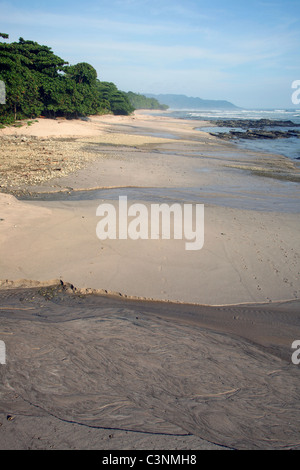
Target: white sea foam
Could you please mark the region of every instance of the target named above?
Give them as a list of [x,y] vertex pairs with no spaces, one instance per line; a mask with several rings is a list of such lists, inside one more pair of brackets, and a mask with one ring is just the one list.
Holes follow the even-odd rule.
[[[235,120],[233,119],[256,120],[263,119],[293,121],[296,124],[300,124],[300,109],[243,109],[237,108],[239,109],[222,110],[218,109],[214,110],[170,110],[169,114],[180,119],[190,119],[202,121],[205,120]],[[242,147],[254,150],[268,152],[283,155],[292,159],[296,159],[300,158],[300,143],[299,138],[295,137],[291,138],[278,139],[240,140],[238,144]],[[226,128],[217,130],[220,132],[225,132]],[[207,132],[213,132],[210,128]],[[206,130],[204,127],[198,129]]]

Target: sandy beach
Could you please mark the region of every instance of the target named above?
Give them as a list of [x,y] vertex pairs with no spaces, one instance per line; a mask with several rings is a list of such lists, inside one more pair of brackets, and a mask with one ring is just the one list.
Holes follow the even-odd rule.
[[[31,125],[0,129],[1,156],[0,210],[0,339],[6,345],[6,364],[0,364],[0,449],[6,449],[281,449],[300,448],[299,417],[300,366],[292,362],[292,342],[300,338],[299,229],[299,166],[286,157],[243,150],[198,130],[200,121],[186,121],[140,111],[131,116],[93,116],[87,121],[77,121],[39,119]],[[204,204],[204,244],[201,250],[186,251],[185,240],[171,239],[99,239],[96,234],[98,205],[108,203],[117,208],[119,195],[127,195],[129,203],[140,203],[149,209],[153,203]]]

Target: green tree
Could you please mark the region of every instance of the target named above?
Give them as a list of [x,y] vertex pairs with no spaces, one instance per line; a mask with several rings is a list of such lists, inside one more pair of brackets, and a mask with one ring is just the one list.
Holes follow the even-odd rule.
[[21,54],[19,48],[14,45],[4,44],[0,43],[0,79],[4,81],[6,89],[6,104],[2,112],[8,121],[26,116],[32,117],[33,116],[40,112],[43,107],[39,98],[38,83],[37,78],[33,72],[27,67],[29,60]]
[[[0,80],[4,81],[6,88],[6,104],[1,106],[0,122],[8,123],[18,119],[38,117],[41,113],[49,117],[64,116],[71,118],[109,112],[116,114],[130,114],[134,109],[126,93],[119,91],[115,84],[108,82],[101,82],[97,77],[97,72],[90,64],[83,62],[74,65],[70,65],[52,52],[50,47],[20,38],[19,42],[7,43],[0,42]],[[5,33],[0,33],[0,37],[6,37]]]
[[5,108],[2,112],[2,121],[10,121],[13,119],[20,119],[28,117],[35,117],[41,113],[45,106],[45,94],[43,89],[48,77],[53,79],[59,77],[58,73],[66,62],[54,55],[49,47],[40,45],[32,41],[25,41],[21,37],[18,43],[0,43],[0,79],[4,81],[6,88],[6,103]]
[[127,96],[132,106],[136,109],[147,109],[160,110],[164,110],[168,109],[168,105],[160,104],[159,101],[154,98],[149,98],[141,94],[138,94],[131,91],[127,92]]
[[118,89],[114,83],[108,82],[101,82],[99,87],[102,100],[107,100],[110,104],[110,109],[113,114],[127,115],[133,112],[135,108],[131,104],[126,94]]
[[65,67],[64,71],[66,75],[66,81],[73,82],[72,89],[68,89],[73,92],[74,100],[74,108],[71,110],[74,116],[93,114],[99,113],[101,109],[99,92],[98,87],[97,72],[89,63],[79,63],[73,66]]
[[97,73],[95,69],[89,64],[84,62],[71,66],[67,67],[64,68],[64,70],[70,77],[74,79],[77,84],[82,84],[95,85],[97,78]]

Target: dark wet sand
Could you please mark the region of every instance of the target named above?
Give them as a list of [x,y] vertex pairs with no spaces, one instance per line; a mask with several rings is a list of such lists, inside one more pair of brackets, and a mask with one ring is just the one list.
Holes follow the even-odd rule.
[[6,448],[155,449],[300,449],[299,421],[300,417],[299,391],[300,383],[300,368],[291,362],[291,344],[300,334],[299,301],[270,304],[213,307],[164,302],[147,302],[106,295],[87,295],[61,283],[48,287],[17,289],[12,288],[0,290],[0,339],[6,343],[7,363],[0,366],[1,381],[0,448]]

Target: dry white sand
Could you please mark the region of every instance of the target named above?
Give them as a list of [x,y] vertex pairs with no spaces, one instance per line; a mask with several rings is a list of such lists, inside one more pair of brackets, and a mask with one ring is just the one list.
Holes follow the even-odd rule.
[[[282,157],[249,154],[241,160],[241,152],[234,152],[231,145],[224,145],[202,133],[193,130],[197,122],[181,121],[159,116],[149,116],[138,113],[131,117],[100,116],[92,118],[90,122],[41,120],[28,128],[28,132],[40,137],[56,133],[58,127],[64,136],[77,134],[94,137],[88,143],[99,152],[99,158],[85,168],[63,178],[53,179],[33,189],[43,192],[74,189],[143,187],[168,188],[200,187],[211,202],[205,205],[204,248],[197,251],[185,251],[185,240],[99,240],[96,235],[96,226],[100,219],[95,215],[101,200],[69,202],[21,202],[8,195],[0,195],[1,212],[0,279],[17,280],[21,279],[45,281],[60,278],[81,288],[105,289],[139,297],[214,305],[247,302],[266,302],[299,298],[299,215],[284,212],[285,206],[279,206],[279,211],[260,211],[264,198],[276,207],[281,188],[276,179],[257,177],[235,169],[235,166],[266,169],[286,169],[290,162]],[[257,199],[257,210],[244,210],[211,204],[216,200],[237,201],[237,208],[250,194],[253,200]],[[157,138],[158,132],[181,136],[186,133],[191,140]],[[300,196],[296,189],[289,191],[298,205]],[[113,203],[118,210],[117,201],[105,201]],[[107,151],[103,158],[103,147]],[[284,193],[282,202],[288,197]],[[1,132],[11,132],[10,128]],[[153,135],[140,135],[146,132]]]
[[[198,251],[185,251],[184,240],[99,240],[96,235],[98,200],[74,202],[21,202],[11,195],[0,194],[0,268],[2,313],[0,339],[7,343],[8,363],[2,366],[0,448],[167,448],[171,449],[214,448],[220,445],[230,448],[299,448],[299,368],[290,362],[290,346],[300,335],[298,307],[299,289],[299,214],[280,211],[247,210],[205,203],[204,247]],[[25,131],[40,137],[52,135],[82,135],[90,145],[106,146],[107,154],[87,168],[64,178],[53,180],[31,190],[47,191],[104,187],[190,187],[200,183],[210,197],[221,197],[212,187],[224,189],[224,196],[234,200],[235,192],[262,196],[261,185],[269,188],[268,200],[277,203],[279,183],[274,178],[262,179],[254,174],[232,171],[237,165],[270,170],[271,163],[278,169],[286,169],[288,162],[280,157],[247,155],[242,163],[232,148],[193,130],[195,123],[137,114],[133,118],[95,117],[89,122],[51,122],[42,119]],[[40,283],[47,285],[53,278],[71,283],[80,290],[46,300],[39,292],[28,289]],[[168,317],[163,315],[163,305],[147,312],[147,302],[136,307],[127,303],[129,298],[150,299],[179,302],[169,305]],[[121,304],[101,304],[96,296],[77,297],[90,290],[122,293]],[[190,318],[192,306],[186,310],[183,303],[230,306],[214,314],[209,310],[198,311]],[[222,150],[231,154],[226,160],[218,154]],[[196,150],[201,159],[187,155]],[[232,304],[247,304],[240,310]],[[180,137],[175,143],[170,134]]]
[[[45,281],[53,279],[62,279],[80,288],[103,289],[142,298],[196,303],[213,305],[288,300],[299,298],[299,236],[299,222],[294,214],[276,214],[242,210],[213,206],[205,207],[204,244],[202,250],[190,251],[185,250],[185,240],[130,240],[98,240],[96,230],[100,217],[95,216],[99,201],[61,202],[21,202],[9,195],[2,195],[1,203],[1,244],[0,248],[1,266],[1,278],[16,281],[20,279]],[[115,201],[105,201],[113,204],[119,210]]]

